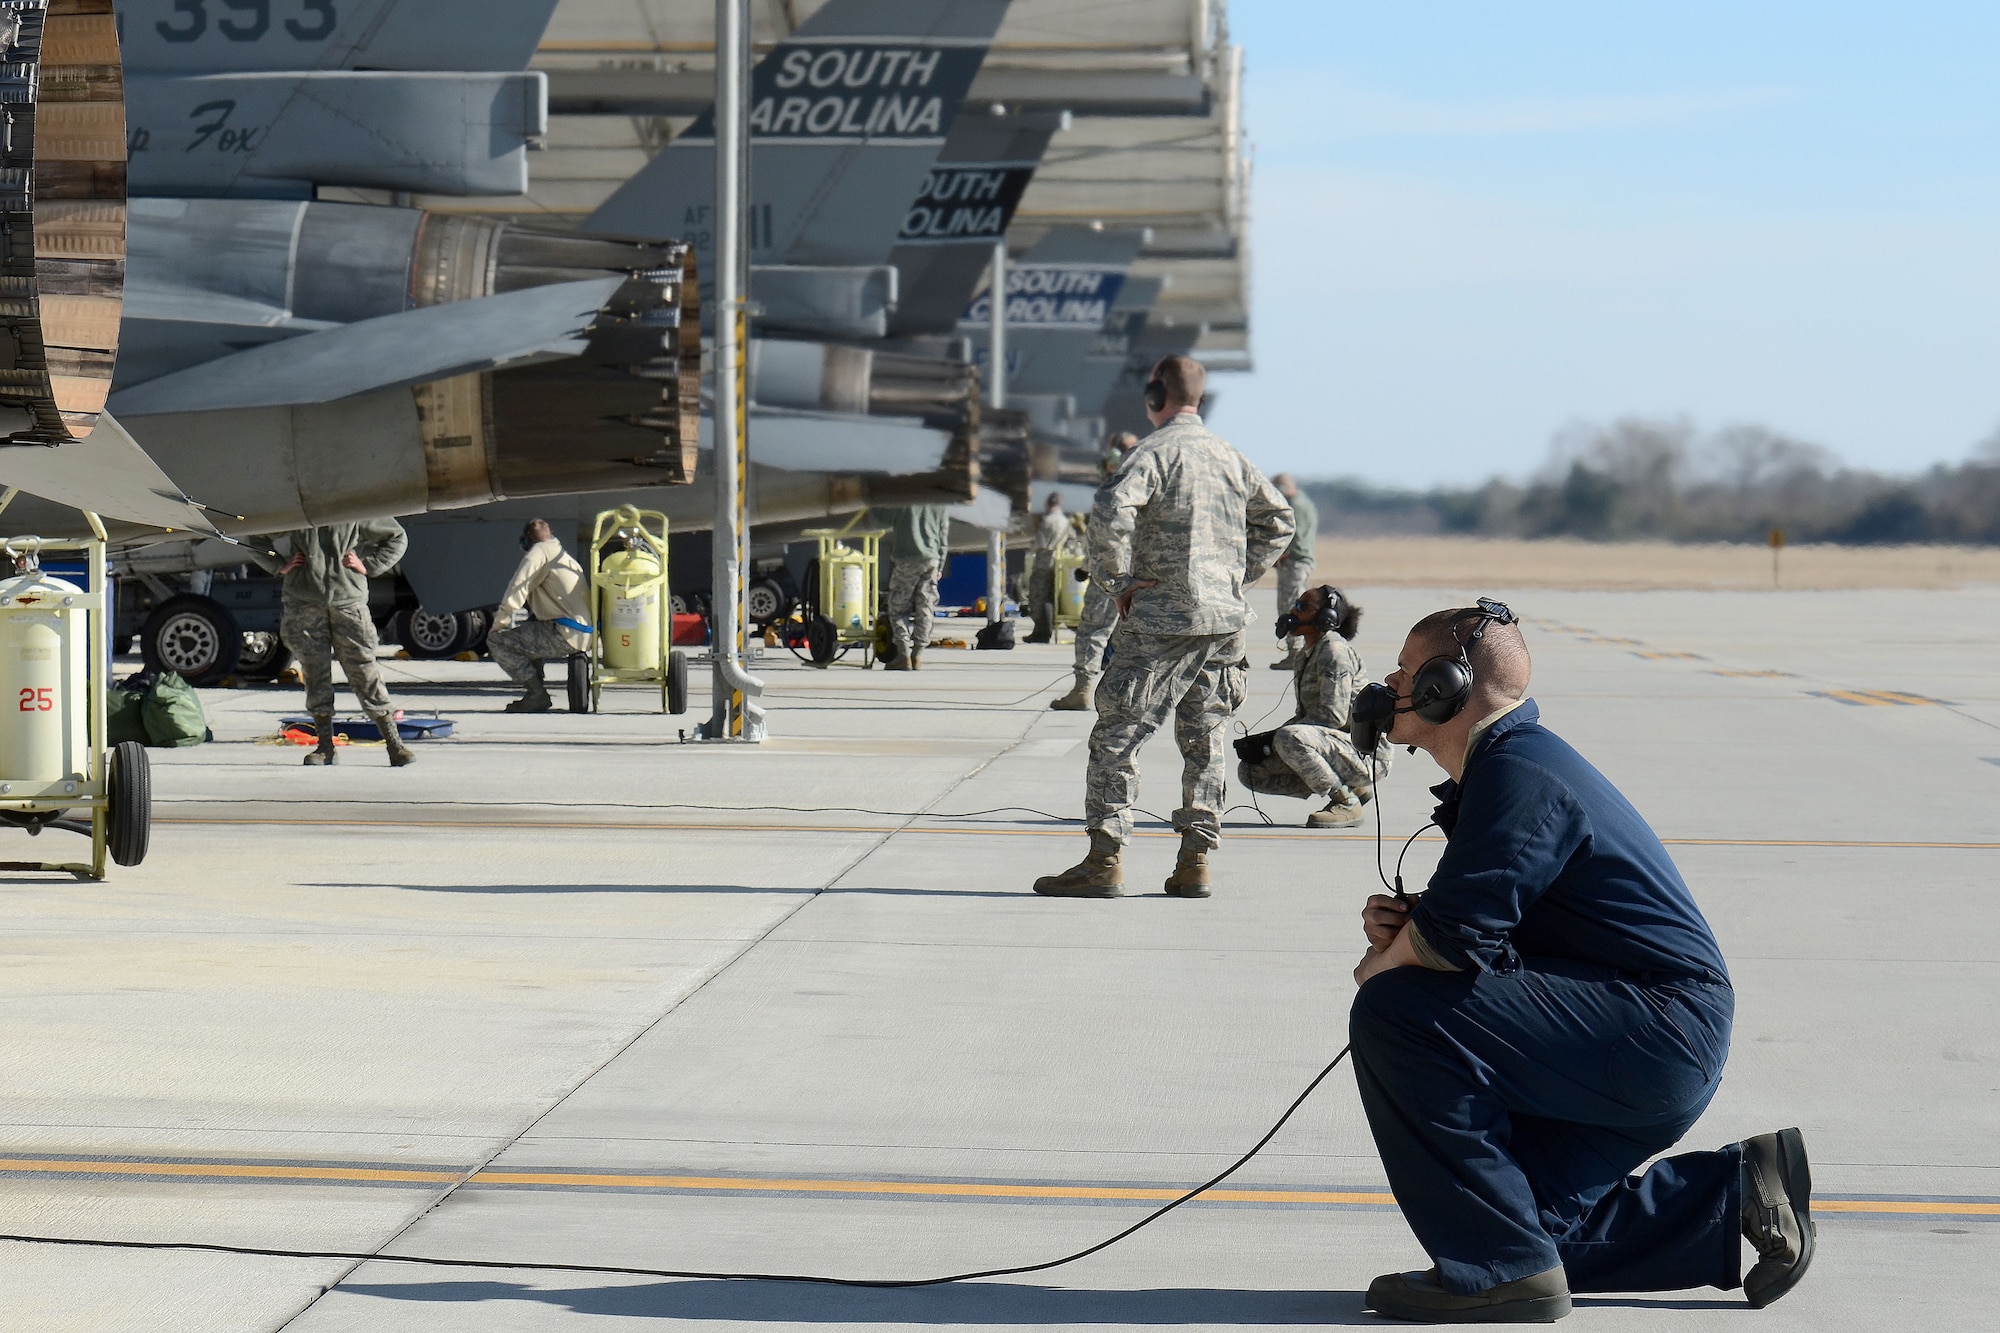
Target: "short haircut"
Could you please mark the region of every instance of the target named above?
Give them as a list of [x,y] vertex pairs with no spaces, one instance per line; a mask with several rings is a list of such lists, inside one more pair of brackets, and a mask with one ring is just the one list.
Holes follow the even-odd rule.
[[1165,388],[1169,405],[1176,404],[1199,407],[1205,393],[1206,369],[1200,362],[1186,355],[1175,354],[1164,357],[1153,367],[1150,378],[1159,380]]
[[547,528],[553,533],[553,529],[546,519],[537,517],[529,520],[525,523],[522,531],[525,536],[538,526]]
[[[1532,661],[1519,625],[1485,621],[1476,607],[1458,607],[1431,613],[1415,624],[1410,634],[1427,656],[1456,656],[1462,646],[1473,668],[1476,688],[1510,699],[1524,698],[1531,678]],[[1476,641],[1471,638],[1483,622],[1486,630]]]
[[1128,450],[1136,446],[1139,442],[1139,438],[1135,433],[1128,431],[1122,431],[1114,434],[1110,441],[1110,447],[1121,450]]

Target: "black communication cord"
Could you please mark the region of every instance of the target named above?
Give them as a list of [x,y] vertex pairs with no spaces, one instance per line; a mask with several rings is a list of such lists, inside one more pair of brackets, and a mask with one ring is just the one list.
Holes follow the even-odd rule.
[[1165,1204],[1110,1237],[1068,1255],[1038,1263],[1001,1267],[919,1279],[856,1279],[812,1275],[660,1269],[622,1266],[466,1259],[361,1252],[298,1250],[192,1242],[115,1240],[0,1233],[0,1242],[115,1249],[192,1251],[272,1258],[398,1263],[438,1267],[543,1271],[700,1280],[785,1282],[857,1288],[904,1289],[938,1286],[987,1278],[1038,1273],[1074,1263],[1109,1248],[1227,1180],[1261,1152],[1317,1088],[1349,1054],[1352,1047],[1343,1047],[1250,1149],[1219,1174]]
[[1380,761],[1377,755],[1371,751],[1370,758],[1371,784],[1376,788],[1372,802],[1375,811],[1376,841],[1376,857],[1378,878],[1400,903],[1407,905],[1412,901],[1404,889],[1401,871],[1403,862],[1410,848],[1421,834],[1436,825],[1435,819],[1429,820],[1406,840],[1397,858],[1394,882],[1384,873],[1382,862],[1383,840],[1383,827],[1380,796]]

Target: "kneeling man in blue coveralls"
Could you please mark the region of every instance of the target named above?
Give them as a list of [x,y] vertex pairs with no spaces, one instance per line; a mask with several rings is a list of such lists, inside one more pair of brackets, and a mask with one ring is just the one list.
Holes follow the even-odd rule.
[[[1797,1129],[1659,1160],[1638,1176],[1629,1173],[1675,1145],[1713,1098],[1728,1050],[1734,999],[1720,947],[1658,837],[1610,781],[1544,725],[1529,698],[1530,656],[1511,610],[1484,598],[1477,607],[1437,612],[1415,625],[1386,684],[1395,697],[1389,737],[1428,752],[1451,779],[1434,789],[1447,848],[1425,891],[1406,902],[1377,894],[1363,912],[1370,949],[1357,969],[1350,1033],[1359,1091],[1397,1202],[1435,1267],[1376,1279],[1366,1305],[1380,1314],[1428,1323],[1549,1322],[1569,1313],[1571,1293],[1744,1286],[1750,1304],[1763,1307],[1792,1289],[1810,1264],[1814,1241],[1807,1156]],[[1752,1243],[1758,1260],[1742,1275],[1739,1235]]]

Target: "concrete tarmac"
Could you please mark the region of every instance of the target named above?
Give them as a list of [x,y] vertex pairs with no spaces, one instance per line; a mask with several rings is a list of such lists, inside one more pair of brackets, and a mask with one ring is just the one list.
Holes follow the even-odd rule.
[[[548,1263],[899,1278],[1031,1263],[1092,1244],[1225,1165],[1257,1139],[1343,1043],[1361,903],[1375,882],[1373,830],[1306,831],[1302,801],[1232,811],[1210,901],[1163,897],[1174,839],[1142,823],[1121,901],[1042,901],[1027,886],[1077,859],[1086,715],[1049,713],[1071,658],[1068,646],[994,654],[933,649],[920,675],[766,660],[773,740],[760,747],[685,743],[643,690],[613,690],[601,715],[512,717],[491,664],[387,662],[398,704],[458,722],[407,771],[358,745],[324,771],[268,739],[301,696],[282,687],[206,693],[217,743],[154,755],[158,822],[148,863],[95,885],[24,873],[0,876],[0,1233],[512,1262],[518,1269],[0,1242],[0,1327],[29,1330],[587,1330],[758,1327],[1237,1327],[1374,1323],[1359,1296],[1374,1274],[1426,1262],[1393,1206],[1345,1068],[1225,1190],[1082,1262],[1053,1271],[908,1292],[561,1273]],[[1983,1329],[2000,1294],[2000,907],[2000,682],[1993,665],[2000,592],[1521,594],[1544,717],[1623,787],[1669,842],[1731,959],[1740,1005],[1724,1088],[1686,1143],[1707,1148],[1794,1123],[1806,1131],[1819,1193],[1820,1257],[1792,1296],[1752,1316],[1737,1291],[1580,1298],[1570,1328]],[[1362,589],[1364,657],[1379,677],[1414,618],[1468,593]],[[1400,757],[1381,790],[1390,852],[1428,816],[1436,773],[1422,756]],[[1287,715],[1262,591],[1247,727]],[[1145,754],[1145,808],[1176,805],[1179,761],[1165,738]],[[1420,883],[1441,844],[1415,844],[1404,873]]]

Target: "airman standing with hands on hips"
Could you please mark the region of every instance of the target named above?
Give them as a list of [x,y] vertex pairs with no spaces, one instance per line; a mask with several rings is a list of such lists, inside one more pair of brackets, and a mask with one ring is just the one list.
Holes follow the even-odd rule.
[[1048,896],[1115,897],[1122,892],[1122,849],[1130,837],[1139,778],[1137,752],[1171,714],[1184,763],[1181,804],[1172,820],[1182,839],[1176,865],[1165,886],[1169,895],[1191,898],[1210,896],[1209,852],[1218,845],[1229,752],[1225,731],[1248,688],[1244,628],[1253,618],[1243,591],[1268,568],[1292,535],[1292,513],[1281,495],[1245,456],[1204,426],[1198,412],[1205,386],[1205,369],[1191,357],[1175,355],[1157,362],[1145,388],[1148,418],[1158,428],[1127,455],[1114,479],[1097,493],[1090,525],[1090,579],[1112,597],[1120,617],[1112,637],[1113,655],[1097,695],[1086,782],[1086,819],[1091,846],[1084,860],[1068,870],[1036,880],[1035,892]]
[[350,687],[365,714],[381,731],[392,767],[414,763],[414,754],[401,739],[376,657],[379,641],[369,609],[369,580],[394,569],[407,547],[407,534],[394,519],[381,519],[296,530],[250,541],[244,547],[266,571],[283,576],[281,639],[297,657],[318,744],[303,760],[309,767],[335,764],[333,661],[338,656]]

